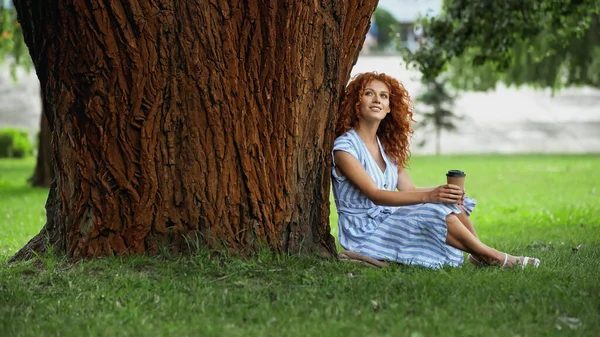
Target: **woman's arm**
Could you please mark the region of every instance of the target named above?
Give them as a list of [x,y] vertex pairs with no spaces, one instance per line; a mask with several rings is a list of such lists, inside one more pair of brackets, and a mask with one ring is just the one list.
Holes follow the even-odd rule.
[[[352,183],[376,205],[393,206],[399,206],[416,204],[426,202],[433,202],[456,203],[460,201],[461,195],[461,191],[459,187],[454,185],[443,185],[428,191],[411,190],[389,191],[379,189],[358,160],[350,154],[344,151],[334,151],[334,158],[337,168],[342,175],[347,177]],[[410,182],[413,187],[415,185]]]
[[[433,191],[437,187],[429,187],[419,188],[414,185],[405,169],[403,168],[399,168],[398,173],[398,180],[397,189],[400,191],[414,191],[429,192]],[[465,193],[464,189],[462,189],[462,194],[460,202],[457,203],[461,205],[464,203]]]
[[421,188],[416,187],[410,178],[408,174],[404,168],[399,168],[398,171],[398,178],[397,189],[400,191],[414,191],[429,192],[435,189],[435,187],[431,187]]

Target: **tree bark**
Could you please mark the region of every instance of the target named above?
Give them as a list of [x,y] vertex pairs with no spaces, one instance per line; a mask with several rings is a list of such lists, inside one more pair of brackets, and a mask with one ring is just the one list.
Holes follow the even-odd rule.
[[40,124],[40,131],[38,139],[38,148],[36,166],[33,175],[29,180],[33,187],[50,187],[54,177],[54,170],[52,158],[51,132],[44,113],[42,112]]
[[333,125],[339,100],[361,47],[377,0],[343,0],[187,1],[14,0],[44,95],[44,105],[52,133],[56,178],[47,203],[48,223],[39,235],[49,239],[30,242],[15,258],[27,258],[32,250],[43,252],[49,245],[73,259],[135,253],[156,254],[162,245],[177,253],[201,246],[248,256],[264,247],[278,253],[331,255],[336,250],[329,226],[329,185]]

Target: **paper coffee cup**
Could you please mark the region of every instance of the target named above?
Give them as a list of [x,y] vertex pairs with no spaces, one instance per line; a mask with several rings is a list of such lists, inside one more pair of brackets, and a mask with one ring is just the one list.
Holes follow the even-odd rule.
[[456,185],[462,188],[464,188],[466,173],[460,170],[449,170],[446,175],[447,179],[447,183],[450,184]]

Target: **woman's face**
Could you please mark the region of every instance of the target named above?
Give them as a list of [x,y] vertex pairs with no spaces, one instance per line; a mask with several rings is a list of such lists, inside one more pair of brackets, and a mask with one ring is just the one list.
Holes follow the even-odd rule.
[[377,80],[372,80],[366,84],[361,98],[360,117],[367,120],[376,120],[380,121],[384,119],[386,115],[390,112],[389,99],[390,91],[388,87],[384,82]]

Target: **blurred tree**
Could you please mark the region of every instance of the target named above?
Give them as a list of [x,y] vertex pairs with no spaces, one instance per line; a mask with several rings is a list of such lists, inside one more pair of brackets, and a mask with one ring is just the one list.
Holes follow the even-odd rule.
[[[29,71],[32,66],[31,58],[27,47],[23,39],[21,27],[17,20],[17,14],[15,9],[11,6],[6,6],[0,1],[0,64],[8,61],[12,78],[17,81],[16,68],[22,67]],[[37,141],[38,145],[36,166],[33,174],[29,181],[33,186],[42,187],[49,187],[54,177],[54,169],[52,161],[51,140],[51,133],[46,120],[42,111],[40,119],[40,131]]]
[[420,70],[425,78],[436,78],[450,64],[452,84],[460,88],[483,90],[492,89],[498,80],[517,85],[526,84],[555,88],[567,85],[591,85],[600,88],[600,37],[598,33],[599,25],[600,0],[548,0],[532,1],[510,0],[503,1],[487,0],[445,0],[442,15],[422,19],[428,41],[414,53],[407,50],[402,51],[408,63]]
[[381,8],[377,8],[373,15],[375,24],[377,25],[377,45],[375,50],[382,51],[389,47],[392,42],[395,41],[395,34],[397,30],[398,22],[391,13]]
[[[512,62],[504,71],[498,71],[493,64],[489,63],[478,65],[473,65],[473,59],[477,54],[470,50],[449,62],[448,70],[452,85],[457,88],[464,90],[478,90],[482,91],[494,89],[498,81],[511,85],[519,86],[524,84],[536,87],[557,89],[565,86],[584,85],[600,87],[600,28],[600,16],[596,15],[592,19],[590,27],[581,38],[572,38],[564,45],[547,46],[542,39],[534,40],[535,45],[529,46],[523,42],[517,43],[512,49]],[[542,57],[535,57],[534,50],[547,50],[547,54]]]
[[2,0],[0,0],[0,64],[9,61],[9,65],[13,79],[16,79],[16,69],[19,67],[23,67],[29,70],[32,65],[28,49],[23,39],[22,30],[21,26],[17,20],[17,14],[15,10],[12,6],[6,6]]
[[55,175],[52,156],[51,132],[44,111],[42,111],[40,122],[40,130],[38,136],[38,147],[36,165],[33,175],[29,178],[29,182],[34,186],[39,187],[50,187]]
[[[416,113],[422,117],[420,121],[416,124],[418,128],[426,129],[431,128],[435,131],[436,139],[436,155],[441,155],[441,132],[444,130],[452,132],[457,129],[455,123],[463,117],[455,115],[451,109],[454,103],[455,97],[448,92],[447,87],[447,80],[439,78],[432,80],[428,80],[424,82],[426,88],[424,92],[417,97],[415,101],[420,102],[429,107],[429,111],[422,111],[425,109],[419,109]],[[425,139],[417,145],[423,145],[429,140]]]

